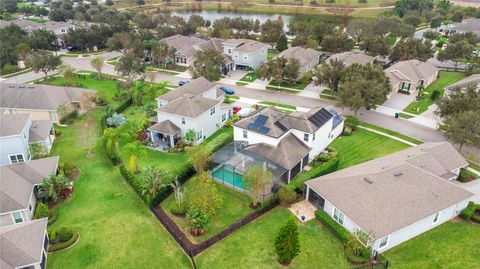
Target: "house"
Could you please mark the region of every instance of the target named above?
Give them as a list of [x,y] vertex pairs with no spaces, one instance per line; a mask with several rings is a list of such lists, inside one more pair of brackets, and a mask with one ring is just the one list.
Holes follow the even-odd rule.
[[224,125],[231,113],[232,108],[223,104],[223,92],[217,88],[215,84],[202,77],[199,77],[180,87],[157,98],[158,105],[156,123],[149,128],[151,140],[154,144],[160,144],[163,148],[174,147],[183,138],[187,132],[192,131],[195,136],[195,145],[203,141]]
[[328,110],[324,108],[319,108],[313,109],[308,112],[297,112],[290,114],[285,113],[278,110],[273,107],[266,107],[255,114],[239,121],[234,124],[234,141],[238,143],[244,143],[243,152],[251,155],[258,156],[263,160],[281,167],[285,172],[280,178],[286,183],[290,182],[315,156],[319,154],[337,137],[343,132],[343,118],[336,113],[335,110]]
[[31,114],[8,114],[6,115],[0,115],[0,165],[10,164],[27,161],[31,159],[31,154],[29,148],[31,144],[41,144],[49,152],[52,146],[53,141],[55,137],[53,122],[49,120],[43,120],[31,121]]
[[47,265],[48,248],[49,240],[47,232],[47,218],[44,218],[23,223],[0,227],[0,268],[5,269],[27,268],[36,269],[45,269]]
[[56,156],[12,164],[0,166],[0,194],[0,226],[6,226],[19,223],[27,222],[32,220],[37,201],[37,197],[39,194],[39,187],[43,180],[53,174],[57,173],[59,157]]
[[0,83],[0,114],[31,114],[31,120],[49,120],[59,124],[61,118],[75,110],[80,114],[85,112],[92,104],[91,98],[95,93],[95,91],[71,87],[62,87],[38,84],[22,84]]
[[320,60],[320,56],[322,55],[322,52],[309,48],[295,47],[291,47],[277,54],[275,58],[279,57],[283,57],[287,59],[291,59],[293,58],[298,60],[300,64],[299,74],[299,78],[303,76],[306,73],[311,70],[316,66],[317,66]]
[[398,92],[402,93],[411,94],[415,92],[420,86],[426,87],[436,80],[439,71],[437,67],[417,60],[410,60],[398,62],[386,69],[385,68],[385,72],[390,81],[392,89],[391,94]]
[[467,19],[459,23],[455,23],[447,26],[449,31],[448,34],[458,33],[462,33],[471,32],[480,37],[480,19]]
[[374,62],[375,58],[365,54],[359,53],[355,53],[351,51],[346,51],[348,52],[344,52],[331,55],[327,60],[327,62],[333,61],[336,60],[340,61],[347,67],[355,63],[363,65]]
[[373,160],[341,170],[307,181],[306,199],[317,208],[323,210],[341,225],[351,232],[362,231],[370,236],[370,245],[375,252],[383,252],[427,231],[457,216],[465,208],[473,194],[450,182],[458,177],[461,168],[465,167],[469,164],[455,149],[452,145],[446,142],[426,143]]
[[[196,36],[185,36],[177,34],[177,35],[172,36],[161,39],[165,43],[170,47],[175,48],[175,58],[174,60],[176,64],[182,66],[189,67],[193,65],[194,57],[197,52],[209,49],[214,49],[218,51],[223,52],[223,40],[216,38],[211,38]],[[225,62],[225,66],[220,67],[222,71],[227,72],[231,70],[232,60],[228,57],[224,55]]]
[[480,91],[480,74],[474,74],[461,80],[453,84],[452,84],[445,88],[447,96],[453,92],[457,90],[464,90],[468,87],[474,85],[475,85],[477,91]]
[[256,69],[262,64],[267,61],[267,53],[268,45],[254,40],[246,39],[229,39],[223,43],[223,50],[224,54],[230,57],[233,62],[231,66],[231,70],[244,70],[248,68]]

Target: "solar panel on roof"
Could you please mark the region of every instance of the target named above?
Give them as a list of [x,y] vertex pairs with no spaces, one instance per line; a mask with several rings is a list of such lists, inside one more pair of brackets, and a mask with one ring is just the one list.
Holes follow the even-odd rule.
[[311,116],[309,117],[309,121],[310,121],[317,127],[319,127],[326,123],[329,119],[333,117],[333,116],[330,112],[323,108],[321,109]]
[[[248,125],[248,128],[252,130],[258,130],[262,132],[268,132],[270,129],[266,127],[263,126],[267,120],[268,118],[267,116],[263,115],[259,115],[255,121],[255,122],[252,123]],[[265,131],[262,131],[263,130]]]
[[260,126],[259,129],[260,132],[264,133],[268,133],[270,129],[270,128],[264,126]]

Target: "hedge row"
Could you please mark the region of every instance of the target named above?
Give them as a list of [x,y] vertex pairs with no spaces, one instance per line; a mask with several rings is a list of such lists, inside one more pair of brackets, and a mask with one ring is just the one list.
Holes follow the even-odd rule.
[[54,252],[62,250],[67,248],[71,246],[77,241],[79,237],[79,233],[77,232],[75,232],[68,241],[64,242],[62,242],[50,245],[48,251],[49,252]]
[[320,209],[315,211],[315,215],[318,220],[325,226],[345,245],[348,241],[351,236],[352,236],[349,231],[339,224],[324,211]]
[[117,113],[121,113],[126,110],[129,106],[133,104],[133,99],[130,97],[122,103],[121,103],[117,106],[113,108],[114,112]]
[[480,204],[476,204],[472,201],[470,201],[467,207],[462,211],[460,215],[463,219],[468,220],[472,220],[480,223],[480,216],[475,215],[475,211],[480,210]]
[[305,181],[321,176],[331,173],[337,170],[339,163],[338,157],[334,157],[329,160],[318,166],[313,168],[307,172],[302,172],[293,179],[286,187],[290,189],[298,192],[304,189]]

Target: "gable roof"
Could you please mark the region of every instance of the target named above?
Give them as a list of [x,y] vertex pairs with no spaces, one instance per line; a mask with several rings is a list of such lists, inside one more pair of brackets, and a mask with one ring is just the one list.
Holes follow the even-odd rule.
[[157,123],[150,127],[148,128],[151,130],[165,134],[170,135],[172,135],[180,131],[181,130],[179,127],[169,120],[164,120],[164,121]]
[[292,133],[290,133],[282,139],[276,147],[265,143],[259,143],[247,146],[245,149],[245,151],[254,153],[274,162],[279,165],[286,169],[291,169],[310,152],[310,148],[300,140]]
[[40,184],[44,178],[45,178],[56,172],[59,158],[58,156],[57,156],[8,165],[0,166],[0,214],[18,210],[26,209],[28,206],[34,185]]
[[461,80],[455,83],[450,85],[451,86],[446,87],[447,90],[452,91],[458,89],[456,88],[464,89],[471,85],[475,85],[477,86],[477,90],[480,90],[480,74],[474,74]]
[[186,36],[178,34],[173,36],[167,37],[162,39],[163,43],[164,41],[168,46],[173,47],[178,51],[183,50],[187,48],[191,48],[193,46],[198,43],[204,42],[205,40],[195,36]]
[[249,126],[256,121],[261,116],[267,118],[263,126],[269,129],[267,132],[260,132],[262,134],[277,138],[283,136],[289,129],[295,129],[310,133],[314,132],[335,116],[335,115],[324,108],[316,108],[304,113],[300,112],[292,113],[292,115],[282,112],[271,106],[270,106],[260,110],[252,116],[243,119],[235,123],[235,126],[256,132],[258,131],[250,128]]
[[45,141],[48,137],[49,136],[53,126],[53,121],[49,120],[35,120],[37,121],[32,121],[32,124],[29,131],[29,142],[36,142]]
[[47,224],[48,222],[47,218],[46,218],[36,220],[2,227],[0,227],[0,268],[5,269],[10,269],[23,267],[28,265],[42,262],[43,248]]
[[24,84],[0,83],[0,108],[32,109],[37,110],[44,110],[55,111],[59,108],[71,102],[79,102],[85,99],[85,95],[91,95],[95,93],[95,91],[71,87],[63,87],[38,84]]
[[418,81],[427,79],[438,72],[438,68],[432,65],[413,59],[414,60],[402,61],[397,63],[384,70],[389,78],[392,85],[396,85],[401,82],[406,80],[416,84]]
[[374,61],[374,57],[372,57],[368,55],[360,53],[356,53],[349,51],[345,52],[344,52],[331,55],[327,60],[327,62],[333,61],[334,60],[338,60],[344,63],[345,66],[349,66],[355,63],[363,65],[368,63],[372,63]]
[[307,185],[337,208],[365,231],[373,233],[374,238],[378,239],[401,229],[471,197],[473,194],[456,186],[442,177],[454,169],[465,166],[468,164],[452,145],[446,142],[426,143],[326,175],[306,182]]
[[268,47],[268,45],[254,40],[248,39],[229,39],[222,44],[227,45],[232,45],[236,46],[234,49],[235,51],[247,53],[252,53],[257,51],[260,49]]
[[4,114],[0,115],[0,137],[12,136],[16,135],[20,135],[27,124],[28,121],[30,117],[30,114]]
[[453,24],[451,28],[458,31],[459,30],[465,32],[472,32],[479,36],[480,36],[480,19],[468,19],[468,20],[461,21],[463,22]]
[[207,98],[197,95],[186,94],[181,97],[172,101],[165,105],[157,109],[157,111],[162,112],[183,116],[191,118],[196,118],[216,105],[223,101],[215,99]]
[[216,86],[216,84],[207,80],[203,77],[199,77],[190,81],[190,82],[158,97],[157,96],[157,100],[163,100],[169,102],[181,97],[186,94],[195,95],[200,95],[206,91]]
[[283,57],[289,59],[294,58],[298,60],[300,64],[300,66],[304,66],[310,63],[314,60],[316,59],[318,61],[319,57],[322,53],[319,51],[309,48],[295,47],[291,47],[287,49],[279,53],[279,54],[275,56],[275,58],[279,57]]

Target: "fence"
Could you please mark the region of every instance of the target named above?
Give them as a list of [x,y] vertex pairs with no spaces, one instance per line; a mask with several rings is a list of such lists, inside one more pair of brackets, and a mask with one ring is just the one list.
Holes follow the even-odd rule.
[[243,218],[227,227],[219,233],[202,242],[203,243],[196,244],[192,243],[178,226],[165,212],[161,207],[151,208],[154,214],[160,222],[175,239],[182,248],[190,257],[194,264],[193,257],[199,254],[211,246],[223,239],[237,230],[243,226],[251,222],[264,214],[275,207],[277,205],[274,203],[270,203],[258,210],[249,214]]

